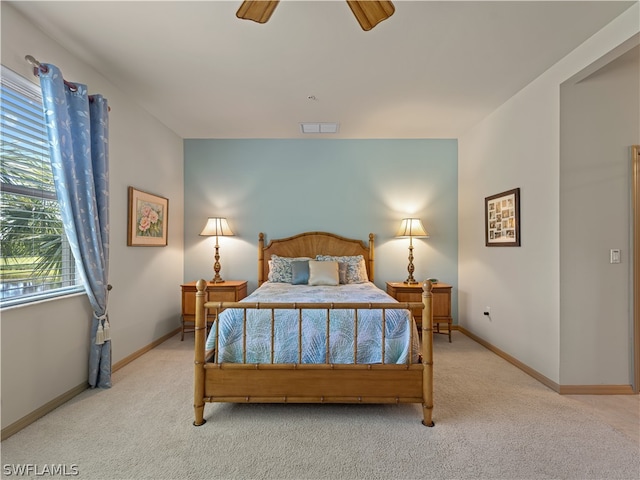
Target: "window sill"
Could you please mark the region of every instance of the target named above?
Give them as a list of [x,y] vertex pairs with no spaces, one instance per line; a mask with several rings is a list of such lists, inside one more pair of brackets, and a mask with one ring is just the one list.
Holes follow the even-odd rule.
[[4,311],[19,308],[25,307],[57,300],[64,298],[69,298],[75,296],[86,295],[86,293],[82,287],[69,287],[71,288],[53,291],[49,294],[45,293],[30,297],[13,299],[7,300],[0,303],[0,311]]

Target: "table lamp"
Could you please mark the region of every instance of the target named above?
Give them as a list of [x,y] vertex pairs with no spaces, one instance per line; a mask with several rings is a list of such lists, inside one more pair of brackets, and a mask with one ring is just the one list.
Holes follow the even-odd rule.
[[404,283],[409,284],[415,284],[419,283],[413,277],[414,268],[413,261],[413,251],[412,238],[415,237],[429,238],[429,234],[426,231],[420,219],[416,218],[406,218],[402,220],[401,225],[395,237],[409,237],[409,258],[408,270],[409,274]]
[[213,266],[215,274],[214,278],[210,281],[213,283],[222,283],[224,282],[219,273],[221,270],[218,239],[219,236],[233,236],[234,234],[229,226],[226,218],[216,217],[209,217],[204,228],[200,234],[202,236],[216,236],[215,251],[215,262]]

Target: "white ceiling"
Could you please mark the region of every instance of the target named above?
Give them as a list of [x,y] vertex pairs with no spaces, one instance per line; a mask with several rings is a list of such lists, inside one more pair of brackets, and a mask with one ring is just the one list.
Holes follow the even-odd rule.
[[[396,12],[369,32],[361,30],[345,1],[281,1],[267,24],[260,24],[236,18],[239,1],[105,1],[101,2],[17,1],[11,3],[45,32],[138,101],[148,111],[183,138],[301,138],[299,122],[340,122],[339,132],[321,138],[455,138],[636,2],[599,1],[495,1],[395,1]],[[47,63],[36,52],[26,52]]]

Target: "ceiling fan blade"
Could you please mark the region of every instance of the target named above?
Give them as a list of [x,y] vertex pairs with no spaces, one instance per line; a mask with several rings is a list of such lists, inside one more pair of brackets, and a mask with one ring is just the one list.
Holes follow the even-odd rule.
[[236,14],[238,18],[250,20],[263,24],[267,22],[278,4],[280,0],[268,1],[256,1],[244,0]]
[[394,13],[395,9],[391,1],[386,1],[364,0],[363,1],[347,0],[348,4],[360,25],[365,31],[369,31],[379,23],[388,18]]

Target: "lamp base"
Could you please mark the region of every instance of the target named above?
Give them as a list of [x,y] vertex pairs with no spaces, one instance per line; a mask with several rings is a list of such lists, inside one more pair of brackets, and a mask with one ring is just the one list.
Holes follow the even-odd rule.
[[215,262],[213,267],[215,275],[211,281],[211,283],[217,284],[218,283],[224,283],[224,281],[221,277],[219,273],[221,269],[221,266],[219,260],[220,259],[219,252],[219,247],[216,241],[215,250]]
[[415,270],[413,263],[413,247],[410,241],[409,250],[409,255],[408,259],[409,261],[407,269],[409,274],[407,278],[404,282],[405,284],[412,285],[414,285],[420,283],[414,279],[413,273]]

